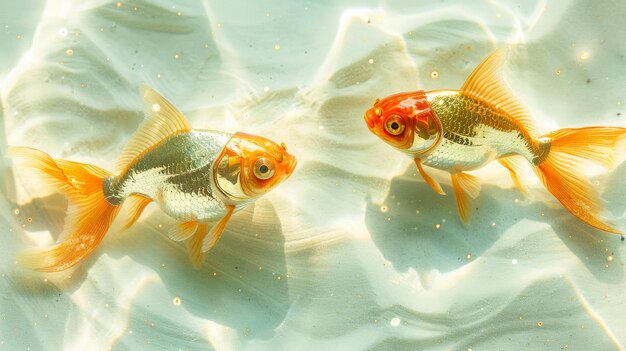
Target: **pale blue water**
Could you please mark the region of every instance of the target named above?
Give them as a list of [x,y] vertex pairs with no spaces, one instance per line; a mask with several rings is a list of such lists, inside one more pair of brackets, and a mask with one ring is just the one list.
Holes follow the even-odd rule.
[[[527,197],[514,189],[505,170],[496,164],[474,173],[484,180],[477,213],[467,228],[458,220],[453,196],[436,196],[417,174],[411,161],[370,134],[363,122],[363,114],[375,98],[402,91],[459,88],[472,69],[497,46],[518,43],[505,69],[505,79],[528,108],[542,130],[600,124],[625,127],[626,78],[623,16],[626,6],[620,2],[559,1],[344,1],[340,2],[272,1],[125,2],[64,0],[46,1],[0,2],[0,90],[3,133],[0,149],[4,155],[8,145],[34,146],[55,156],[113,168],[117,155],[143,118],[139,86],[145,82],[161,92],[188,117],[193,127],[253,133],[284,142],[300,162],[292,178],[251,207],[235,215],[222,239],[199,271],[190,267],[184,247],[167,239],[167,230],[174,222],[152,205],[133,228],[123,234],[113,230],[95,253],[75,270],[54,275],[33,273],[15,264],[15,254],[28,247],[52,245],[62,227],[66,201],[60,196],[41,195],[22,177],[14,178],[7,161],[3,159],[1,215],[0,296],[0,349],[13,350],[366,350],[623,350],[626,343],[625,246],[618,236],[597,232],[574,218],[529,173]],[[611,171],[589,169],[607,206],[607,219],[625,231],[625,165]],[[450,194],[449,179],[443,172],[430,171]]]

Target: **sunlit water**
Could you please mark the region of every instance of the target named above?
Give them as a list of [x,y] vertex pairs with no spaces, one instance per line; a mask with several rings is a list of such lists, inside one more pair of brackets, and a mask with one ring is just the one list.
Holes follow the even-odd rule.
[[[622,2],[547,1],[425,1],[280,1],[47,1],[23,0],[0,3],[0,88],[4,131],[0,152],[10,144],[40,148],[57,157],[92,163],[111,169],[118,154],[143,117],[138,87],[145,82],[161,92],[186,114],[194,128],[249,132],[285,142],[300,164],[291,179],[255,205],[235,215],[222,239],[199,271],[191,268],[183,246],[170,241],[165,233],[173,221],[151,205],[136,226],[123,233],[111,232],[96,253],[75,270],[55,275],[35,274],[15,265],[15,254],[26,247],[51,245],[62,227],[66,202],[61,196],[38,197],[22,178],[14,179],[7,162],[2,174],[0,348],[9,350],[70,349],[363,350],[493,350],[542,349],[599,350],[622,349],[626,343],[625,246],[618,237],[593,230],[570,215],[530,175],[526,197],[513,188],[505,170],[496,164],[475,173],[485,180],[474,220],[466,228],[458,221],[453,196],[438,197],[418,176],[411,161],[370,135],[361,117],[375,98],[405,90],[459,88],[470,71],[495,48],[506,43],[518,43],[505,69],[505,78],[544,130],[593,124],[625,126],[626,80],[623,15],[626,7]],[[606,202],[608,216],[617,227],[626,230],[626,164],[609,173],[596,172],[594,179]],[[445,173],[431,172],[452,193]]]

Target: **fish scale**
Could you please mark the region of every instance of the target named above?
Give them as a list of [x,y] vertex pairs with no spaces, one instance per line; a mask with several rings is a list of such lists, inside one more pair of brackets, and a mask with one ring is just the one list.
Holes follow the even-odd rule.
[[225,214],[225,205],[215,194],[212,188],[213,171],[212,167],[213,163],[230,138],[230,134],[212,131],[192,131],[175,135],[154,147],[139,158],[121,175],[109,181],[109,188],[105,187],[105,196],[113,205],[116,201],[120,202],[129,196],[135,194],[141,195],[157,201],[162,210],[174,218],[181,221],[198,220],[216,220]]
[[443,131],[443,139],[441,145],[425,158],[424,165],[448,171],[465,171],[479,168],[499,157],[515,154],[519,154],[531,161],[537,156],[536,152],[533,148],[532,138],[521,130],[506,113],[487,105],[484,101],[453,91],[435,91],[426,94],[434,114],[440,121]]

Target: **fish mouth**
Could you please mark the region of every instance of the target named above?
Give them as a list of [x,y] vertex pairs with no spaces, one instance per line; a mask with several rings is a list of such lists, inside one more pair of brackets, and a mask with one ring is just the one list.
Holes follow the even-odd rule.
[[291,155],[287,154],[285,154],[283,164],[284,164],[283,169],[284,169],[286,174],[289,176],[293,173],[297,165],[297,161],[295,157]]
[[364,118],[365,122],[369,129],[373,129],[375,126],[375,122],[377,117],[375,114],[375,112],[370,109],[371,110],[366,111]]

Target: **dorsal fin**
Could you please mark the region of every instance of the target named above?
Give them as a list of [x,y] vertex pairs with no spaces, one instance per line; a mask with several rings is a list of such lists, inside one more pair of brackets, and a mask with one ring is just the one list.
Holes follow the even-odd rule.
[[140,155],[145,151],[150,149],[162,141],[174,134],[182,132],[189,132],[191,128],[184,116],[169,102],[157,92],[145,84],[140,89],[146,109],[146,118],[139,127],[123,150],[117,161],[116,167],[116,171],[120,174],[125,171],[130,164]]
[[525,108],[512,94],[502,79],[502,66],[507,56],[508,48],[502,47],[492,53],[477,66],[462,86],[460,91],[468,95],[478,97],[492,104],[510,115],[533,136],[538,134],[536,134],[533,122]]

